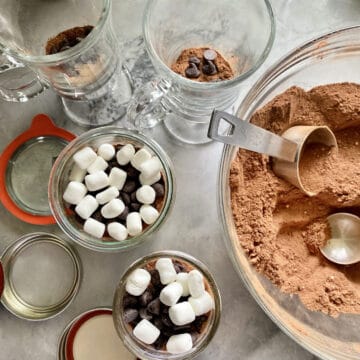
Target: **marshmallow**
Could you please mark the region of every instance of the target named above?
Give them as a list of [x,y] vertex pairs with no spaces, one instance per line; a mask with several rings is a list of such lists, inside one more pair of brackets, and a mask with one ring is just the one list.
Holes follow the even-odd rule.
[[159,172],[153,176],[148,178],[144,176],[145,175],[141,173],[139,176],[139,180],[142,186],[143,185],[151,185],[157,182],[161,179],[161,173]]
[[160,330],[152,324],[152,323],[145,319],[142,319],[136,326],[133,331],[134,336],[138,339],[144,343],[149,345],[154,343],[160,335]]
[[99,205],[96,199],[91,195],[86,195],[79,203],[75,208],[75,212],[83,219],[85,220],[87,219],[95,212]]
[[86,169],[96,160],[97,156],[97,155],[93,149],[89,147],[85,147],[73,155],[73,159],[78,166],[82,169]]
[[154,202],[156,197],[156,193],[154,189],[151,186],[147,185],[143,185],[143,186],[139,188],[136,192],[136,197],[139,202],[145,204],[149,205],[153,203]]
[[140,171],[140,167],[145,161],[150,160],[152,156],[150,152],[147,149],[143,148],[139,150],[138,150],[131,160],[131,165],[136,169],[139,171]]
[[169,353],[173,354],[177,354],[184,353],[192,349],[193,345],[192,338],[190,334],[188,333],[183,333],[185,334],[172,335],[168,340],[166,345],[166,349]]
[[162,168],[162,165],[158,157],[155,156],[150,159],[144,162],[139,166],[140,170],[140,171],[146,178],[150,178],[154,176],[159,173]]
[[102,207],[101,212],[102,216],[107,219],[112,219],[118,216],[124,211],[125,207],[125,205],[122,200],[116,198],[112,200],[108,203]]
[[102,223],[94,219],[90,218],[88,218],[85,222],[83,228],[85,232],[97,238],[102,238],[104,234],[105,230],[105,225]]
[[87,192],[87,189],[83,183],[74,181],[71,181],[67,186],[65,192],[64,190],[63,199],[70,204],[77,205],[85,196]]
[[98,171],[104,171],[108,166],[108,164],[102,157],[98,156],[97,157],[93,163],[87,168],[88,173],[92,174]]
[[194,297],[199,297],[203,295],[205,291],[205,285],[203,279],[203,275],[197,270],[193,270],[189,272],[188,281],[188,285],[190,294]]
[[126,227],[120,223],[116,222],[114,222],[109,224],[108,223],[107,229],[110,236],[114,239],[118,241],[122,241],[127,239],[128,235],[128,232]]
[[211,310],[214,309],[215,306],[213,298],[206,290],[201,296],[196,298],[192,297],[189,298],[188,301],[192,307],[194,311],[196,316],[199,316],[205,314]]
[[107,175],[104,171],[99,171],[92,174],[86,175],[85,178],[85,183],[89,191],[95,191],[100,190],[108,186],[109,186],[109,179]]
[[160,280],[163,285],[166,285],[176,280],[176,278],[177,274],[171,259],[167,258],[162,258],[158,260],[157,261],[155,267],[158,271],[159,272]]
[[69,180],[72,181],[83,182],[84,178],[87,173],[86,169],[82,169],[75,163],[72,169],[71,170],[69,177]]
[[178,303],[174,305],[169,308],[169,315],[170,319],[175,325],[180,326],[188,324],[194,321],[196,316],[194,311],[192,307],[188,301],[183,301],[185,302]]
[[126,181],[127,176],[127,172],[119,168],[113,167],[115,168],[112,168],[110,173],[109,176],[109,182],[111,186],[115,186],[117,189],[121,190],[123,187]]
[[176,278],[176,282],[179,282],[182,286],[183,289],[182,296],[189,296],[190,292],[189,291],[188,282],[188,278],[189,274],[184,272],[181,272],[177,274]]
[[118,197],[119,196],[119,192],[117,188],[113,186],[101,192],[96,195],[96,199],[100,205],[101,205],[105,204]]
[[172,282],[163,288],[160,293],[160,301],[164,304],[168,306],[172,306],[175,305],[182,295],[183,290],[182,285],[178,282]]
[[149,225],[153,224],[155,222],[159,215],[159,213],[157,209],[150,205],[142,205],[140,209],[140,214],[144,222]]
[[122,165],[127,165],[132,159],[135,153],[135,149],[133,145],[132,144],[128,144],[124,146],[117,152],[116,157],[118,164],[124,166]]
[[101,156],[104,160],[108,161],[112,159],[115,155],[115,149],[113,145],[104,143],[106,144],[104,144],[100,145],[98,149],[98,155]]
[[130,294],[134,296],[138,296],[142,295],[147,288],[150,283],[151,279],[151,275],[150,274],[147,270],[139,268],[139,269],[134,270],[128,277],[126,281],[126,291]]
[[142,231],[142,223],[140,214],[137,212],[131,212],[133,213],[129,213],[126,219],[126,226],[128,230],[129,235],[134,236],[139,235]]

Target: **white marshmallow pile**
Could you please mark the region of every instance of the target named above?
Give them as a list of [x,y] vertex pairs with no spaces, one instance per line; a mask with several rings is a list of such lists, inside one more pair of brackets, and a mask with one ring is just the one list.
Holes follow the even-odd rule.
[[[212,295],[206,291],[204,279],[203,275],[200,271],[195,269],[188,272],[181,272],[177,273],[173,261],[169,258],[161,258],[155,262],[155,268],[159,274],[161,284],[165,285],[161,290],[159,298],[160,302],[169,307],[168,314],[171,321],[175,326],[182,326],[190,324],[199,316],[203,315],[214,309],[215,305]],[[137,296],[141,296],[147,289],[151,281],[151,275],[147,270],[140,268],[133,271],[128,278],[126,282],[126,290],[130,295]],[[133,328],[133,335],[139,340],[147,345],[151,345],[158,339],[161,334],[161,329],[157,328],[151,321],[143,319]],[[186,333],[170,336],[167,341],[166,346],[166,350],[172,354],[179,354],[191,351],[193,344],[191,333]],[[188,297],[186,301],[177,302],[182,298]]]
[[[97,238],[101,238],[106,230],[110,237],[118,241],[126,240],[130,236],[136,236],[142,233],[144,224],[151,225],[159,218],[159,211],[152,205],[156,199],[156,191],[150,186],[161,180],[162,162],[146,148],[142,148],[136,151],[135,147],[131,144],[123,145],[118,152],[112,144],[105,143],[100,145],[96,151],[88,146],[80,150],[73,155],[74,165],[69,174],[69,182],[63,194],[63,199],[68,203],[75,206],[75,211],[84,221],[84,231]],[[108,161],[116,160],[120,167],[130,164],[140,172],[139,181],[142,186],[136,190],[136,200],[142,205],[138,211],[124,215],[125,226],[114,219],[124,212],[126,206],[120,197],[120,193],[127,181],[127,172],[119,167],[112,167],[109,175],[105,172],[109,165]],[[99,207],[102,217],[115,220],[107,225],[91,217]],[[95,197],[87,192],[98,192]]]

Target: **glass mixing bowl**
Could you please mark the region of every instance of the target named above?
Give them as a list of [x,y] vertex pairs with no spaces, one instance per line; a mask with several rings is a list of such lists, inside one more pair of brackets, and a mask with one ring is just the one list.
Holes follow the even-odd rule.
[[[334,318],[319,312],[313,312],[306,309],[297,297],[282,293],[280,290],[252,267],[238,240],[233,220],[230,200],[229,173],[231,163],[237,151],[235,146],[225,146],[222,157],[219,173],[218,200],[227,247],[236,269],[254,298],[262,308],[283,331],[305,348],[323,359],[360,359],[360,315],[347,314]],[[280,93],[295,85],[308,89],[318,85],[340,82],[353,82],[360,83],[360,25],[332,32],[309,42],[293,51],[270,68],[255,84],[242,102],[236,115],[248,122],[253,113]]]
[[[48,193],[51,211],[61,229],[73,240],[83,246],[90,249],[104,252],[121,251],[129,249],[139,245],[144,242],[147,236],[159,228],[166,218],[173,203],[175,194],[174,189],[174,181],[171,161],[161,147],[154,141],[141,134],[130,131],[113,126],[107,126],[88,131],[75,139],[65,147],[58,157],[53,166],[50,176]],[[159,158],[163,168],[161,172],[165,187],[165,193],[160,214],[156,221],[151,225],[145,228],[141,234],[134,236],[122,241],[115,241],[110,238],[99,239],[84,232],[81,226],[74,216],[65,205],[63,198],[63,194],[69,181],[69,176],[74,164],[73,155],[81,149],[87,146],[97,148],[103,143],[120,144],[125,144],[130,143],[139,148],[144,147]]]

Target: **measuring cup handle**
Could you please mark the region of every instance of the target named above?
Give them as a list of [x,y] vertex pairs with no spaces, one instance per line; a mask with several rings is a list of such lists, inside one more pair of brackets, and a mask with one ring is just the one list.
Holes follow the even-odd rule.
[[[208,137],[212,139],[226,144],[238,146],[244,149],[271,156],[290,162],[294,162],[296,158],[298,146],[295,142],[293,142],[250,123],[225,112],[214,110],[212,114],[208,131]],[[220,132],[224,134],[223,136]]]
[[39,79],[36,73],[26,66],[12,57],[0,52],[0,98],[1,98],[7,101],[18,102],[24,102],[44,91],[45,86]]
[[155,127],[154,126],[158,123],[163,120],[168,112],[162,104],[162,99],[169,89],[171,85],[168,81],[162,80],[160,81],[152,81],[137,87],[134,92],[133,96],[129,103],[127,111],[127,119],[131,126],[135,128],[140,131],[142,129]]

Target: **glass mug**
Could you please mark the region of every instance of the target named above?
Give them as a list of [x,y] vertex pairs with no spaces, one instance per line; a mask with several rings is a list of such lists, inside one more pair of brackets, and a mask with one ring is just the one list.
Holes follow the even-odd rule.
[[[238,98],[240,84],[260,67],[266,58],[272,46],[275,29],[273,12],[269,0],[196,0],[184,0],[180,1],[166,0],[150,0],[145,10],[143,22],[143,32],[146,48],[160,80],[148,84],[136,90],[128,109],[128,119],[137,129],[151,127],[163,120],[170,133],[182,141],[195,144],[208,142],[207,133],[211,112],[215,108],[224,110],[230,108]],[[191,47],[209,47],[220,51],[232,64],[235,75],[234,79],[215,82],[197,82],[183,77],[169,69],[183,50]]]
[[[125,106],[132,94],[132,82],[129,74],[123,66],[118,43],[113,33],[111,21],[111,0],[78,0],[74,1],[62,0],[0,0],[1,15],[0,20],[0,97],[6,100],[24,102],[43,91],[44,87],[50,86],[61,96],[65,111],[72,121],[82,125],[97,126],[113,122],[125,114]],[[54,54],[46,55],[45,48],[49,39],[66,30],[87,25],[93,26],[91,32],[74,46]]]

